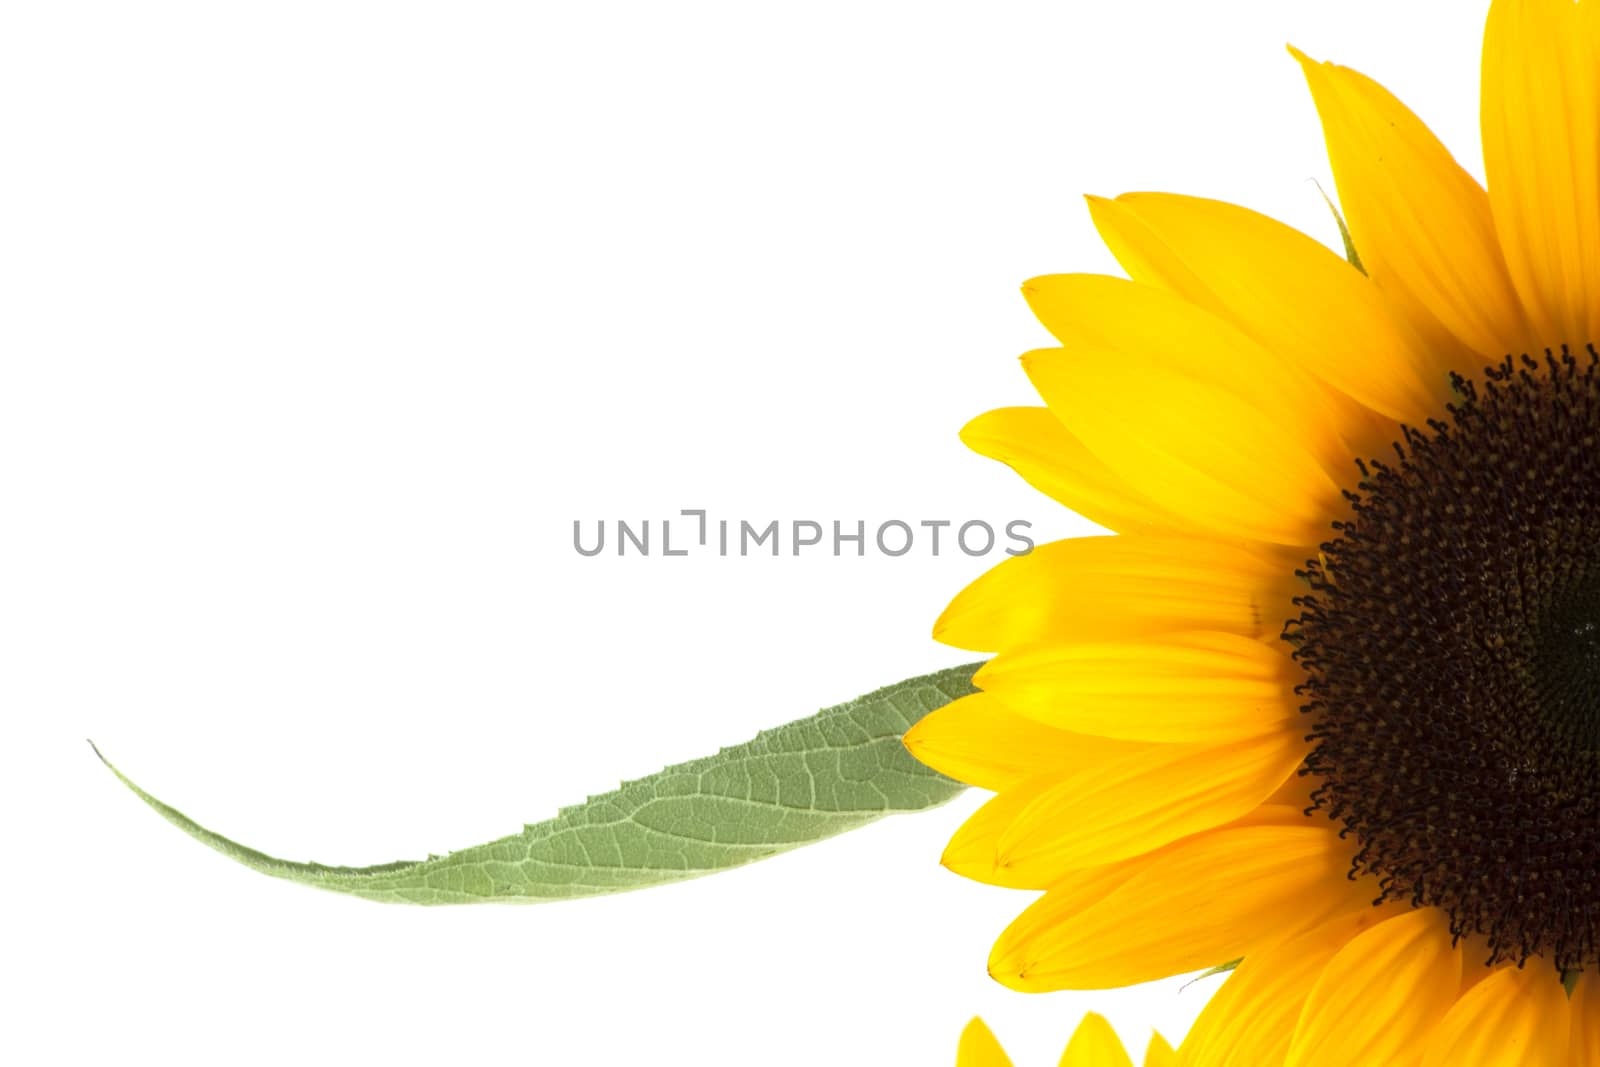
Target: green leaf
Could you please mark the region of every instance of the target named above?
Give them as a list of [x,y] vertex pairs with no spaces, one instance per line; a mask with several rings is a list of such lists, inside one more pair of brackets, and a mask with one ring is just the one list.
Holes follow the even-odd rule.
[[907,680],[758,735],[754,740],[664,770],[560,811],[555,818],[525,827],[521,834],[425,860],[356,868],[279,860],[208,830],[140,788],[101,756],[121,781],[158,813],[200,842],[258,872],[310,886],[379,901],[424,904],[545,901],[601,895],[673,882],[735,867],[850,830],[890,814],[925,810],[950,800],[965,787],[921,765],[901,746],[901,735],[926,713],[973,691],[970,682],[977,663]]

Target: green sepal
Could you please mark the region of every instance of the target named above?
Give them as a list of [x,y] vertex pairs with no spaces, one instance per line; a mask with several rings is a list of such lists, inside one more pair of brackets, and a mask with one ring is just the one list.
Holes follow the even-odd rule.
[[1334,218],[1343,242],[1345,257],[1350,264],[1365,275],[1367,272],[1356,249],[1350,230],[1341,212],[1318,182],[1316,187]]
[[1229,973],[1238,967],[1243,961],[1242,957],[1226,963],[1219,964],[1197,975],[1187,983],[1185,983],[1184,988],[1194,983],[1219,974]]

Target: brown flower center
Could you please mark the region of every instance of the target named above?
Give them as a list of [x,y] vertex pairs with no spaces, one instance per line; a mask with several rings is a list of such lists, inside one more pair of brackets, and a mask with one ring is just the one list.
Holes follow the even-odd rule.
[[1284,632],[1308,678],[1302,688],[1314,746],[1305,770],[1319,779],[1312,801],[1358,840],[1354,869],[1377,876],[1380,897],[1444,909],[1457,936],[1486,936],[1494,962],[1540,956],[1564,970],[1594,966],[1600,953],[1600,357],[1591,345],[1585,355],[1509,360],[1488,370],[1479,384],[1456,378],[1458,401],[1424,431],[1407,428],[1391,462],[1363,462],[1350,520],[1334,524],[1336,535],[1301,574],[1311,586]]

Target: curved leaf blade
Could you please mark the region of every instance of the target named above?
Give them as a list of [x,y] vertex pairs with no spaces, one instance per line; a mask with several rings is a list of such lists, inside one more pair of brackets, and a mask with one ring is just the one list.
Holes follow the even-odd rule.
[[602,895],[669,883],[736,867],[850,830],[887,815],[925,810],[950,800],[965,787],[917,763],[903,748],[899,737],[926,713],[973,691],[970,681],[978,663],[906,680],[771,730],[714,755],[675,765],[560,811],[557,816],[499,840],[428,859],[355,868],[283,860],[244,846],[208,829],[140,788],[101,755],[108,768],[151,808],[198,841],[261,874],[378,901],[418,904],[527,903]]

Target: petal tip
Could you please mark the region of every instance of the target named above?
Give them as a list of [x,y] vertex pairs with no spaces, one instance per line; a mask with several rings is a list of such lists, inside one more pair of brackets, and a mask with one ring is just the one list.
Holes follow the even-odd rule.
[[1020,992],[1032,992],[1037,991],[1033,983],[1031,983],[1026,972],[1026,967],[991,958],[987,966],[987,972],[990,978],[1005,988]]
[[992,412],[986,412],[971,419],[962,427],[958,433],[959,440],[970,449],[981,453],[978,443],[988,438],[987,428]]

